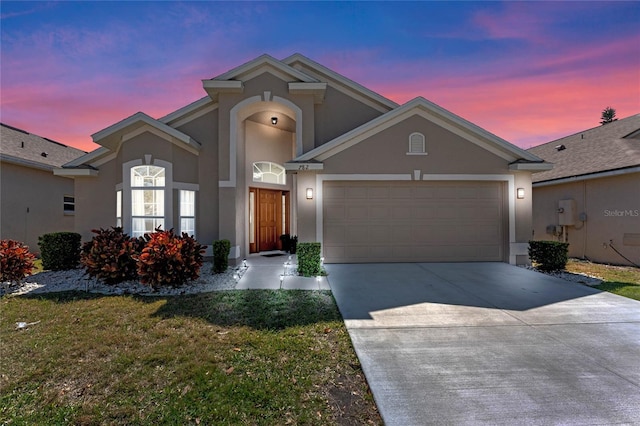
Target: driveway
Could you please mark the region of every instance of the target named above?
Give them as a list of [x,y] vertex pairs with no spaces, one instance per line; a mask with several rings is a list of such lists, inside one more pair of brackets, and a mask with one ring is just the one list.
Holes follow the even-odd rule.
[[386,425],[469,424],[532,424],[567,425],[640,424],[640,302],[502,263],[426,263],[422,264],[326,264],[330,286],[337,302],[379,409]]

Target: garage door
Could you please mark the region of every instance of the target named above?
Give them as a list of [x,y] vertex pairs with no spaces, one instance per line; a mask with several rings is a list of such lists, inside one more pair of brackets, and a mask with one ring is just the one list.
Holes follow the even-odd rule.
[[498,182],[435,182],[325,181],[323,187],[323,250],[326,263],[389,262],[504,261],[505,221],[503,195],[503,184]]

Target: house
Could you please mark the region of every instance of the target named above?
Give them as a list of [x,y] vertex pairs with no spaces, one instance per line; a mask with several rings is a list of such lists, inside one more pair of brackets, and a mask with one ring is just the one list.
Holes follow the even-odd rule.
[[16,240],[27,244],[33,253],[39,252],[38,237],[46,233],[61,231],[73,231],[75,227],[74,222],[74,180],[67,177],[53,175],[52,170],[86,153],[82,151],[5,124],[0,124],[0,192],[1,196],[0,219],[0,238]]
[[569,242],[569,256],[583,258],[602,263],[631,265],[640,263],[640,114],[635,115],[587,130],[529,149],[529,152],[553,164],[555,168],[533,175],[533,222],[535,239],[557,239]]
[[59,176],[74,177],[76,192],[76,230],[88,239],[92,228],[119,225],[135,237],[158,227],[191,233],[206,245],[217,239],[230,239],[232,262],[253,253],[277,249],[281,234],[297,235],[300,241],[321,241],[325,262],[485,261],[527,263],[527,243],[531,234],[531,174],[552,167],[533,155],[420,97],[400,105],[299,54],[280,60],[266,54],[214,78],[201,81],[206,97],[156,120],[141,111],[94,134],[92,139],[102,147],[54,171]]

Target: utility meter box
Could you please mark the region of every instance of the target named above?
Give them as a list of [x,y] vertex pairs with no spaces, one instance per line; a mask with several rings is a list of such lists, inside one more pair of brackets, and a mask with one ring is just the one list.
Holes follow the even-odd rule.
[[558,213],[559,225],[568,226],[574,226],[576,221],[576,204],[575,200],[571,199],[567,199],[565,200],[559,200],[558,207]]

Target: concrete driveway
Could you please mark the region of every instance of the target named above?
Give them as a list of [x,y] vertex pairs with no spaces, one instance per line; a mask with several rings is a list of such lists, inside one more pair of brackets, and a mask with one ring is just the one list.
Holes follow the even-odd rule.
[[498,263],[372,264],[326,265],[329,282],[382,416],[387,425],[468,424],[520,424],[569,425],[640,424],[640,302],[628,299],[510,265]]

